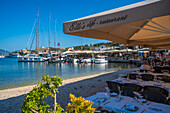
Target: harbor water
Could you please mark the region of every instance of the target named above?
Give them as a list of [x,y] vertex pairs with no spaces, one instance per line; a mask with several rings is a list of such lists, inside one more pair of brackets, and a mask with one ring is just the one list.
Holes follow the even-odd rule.
[[136,66],[132,64],[122,63],[116,63],[96,64],[79,64],[67,63],[69,64],[61,63],[57,63],[39,62],[41,63],[35,62],[18,62],[17,59],[13,58],[1,58],[0,61],[0,89],[3,89],[17,87],[36,84],[41,81],[41,76],[44,76],[42,75],[47,74],[51,76],[59,76],[63,79],[76,78],[74,77],[86,76],[94,74],[98,74],[102,72],[113,71],[111,70],[121,69],[125,69],[136,68]]

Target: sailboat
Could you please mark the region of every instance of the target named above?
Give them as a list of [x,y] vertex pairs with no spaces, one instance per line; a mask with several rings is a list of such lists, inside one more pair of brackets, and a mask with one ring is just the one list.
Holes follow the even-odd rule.
[[[18,62],[44,62],[45,61],[44,58],[43,58],[37,54],[28,54],[27,56],[21,57],[18,58]],[[39,31],[38,33],[39,27],[39,8],[37,11],[37,20],[36,33],[36,51],[39,45]],[[27,47],[28,47],[29,43],[28,41]],[[32,30],[33,32],[34,27],[34,25]],[[31,33],[30,37],[31,37],[32,33]],[[30,40],[30,38],[28,39]],[[34,24],[35,26],[35,23]]]
[[[60,53],[52,53],[51,56],[50,60],[49,58],[49,63],[59,63],[64,62],[64,59],[62,58]],[[55,19],[55,30],[54,43],[54,49],[56,46],[56,17]],[[50,16],[49,18],[49,34],[50,32]],[[50,33],[49,35],[49,49],[50,47]],[[58,43],[57,45],[58,47],[60,43]],[[53,56],[54,55],[56,56]]]

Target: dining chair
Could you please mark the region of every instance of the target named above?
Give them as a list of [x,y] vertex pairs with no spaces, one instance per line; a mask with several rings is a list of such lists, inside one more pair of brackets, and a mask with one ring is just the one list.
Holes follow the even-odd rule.
[[169,83],[170,83],[170,76],[162,76],[162,81]]
[[143,98],[147,99],[146,100],[160,103],[164,103],[165,104],[167,100],[165,95],[161,94],[162,93],[154,92],[144,91],[143,93],[142,91]]
[[131,79],[136,80],[136,79],[138,75],[139,74],[135,74],[132,73],[128,74],[129,75],[129,79]]
[[162,77],[167,75],[157,75],[156,78],[158,80],[162,80]]
[[123,95],[127,96],[134,97],[134,92],[133,94],[134,90],[136,92],[140,92],[142,90],[142,86],[136,84],[130,83],[125,83],[123,89]]
[[153,81],[154,77],[153,75],[149,74],[142,74],[140,75],[142,80],[147,81]]
[[170,66],[165,66],[164,65],[163,70],[168,70],[170,75]]
[[154,69],[154,73],[162,73],[162,67],[158,66],[154,66],[153,69]]
[[162,94],[166,96],[167,98],[169,96],[169,92],[165,89],[160,87],[154,86],[145,86],[143,87],[144,91],[154,92]]
[[121,88],[120,91],[122,88],[122,84],[116,82],[110,81],[106,81],[107,84],[110,90],[110,93],[115,92],[115,93],[119,93],[119,86]]

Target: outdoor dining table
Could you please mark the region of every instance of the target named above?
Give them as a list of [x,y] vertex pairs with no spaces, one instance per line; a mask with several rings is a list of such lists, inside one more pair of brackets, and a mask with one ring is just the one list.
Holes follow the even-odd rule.
[[[116,97],[109,97],[107,100],[104,92],[100,92],[92,96],[86,98],[86,100],[90,100],[90,101],[94,102],[93,106],[98,107],[96,106],[100,106],[110,111],[113,111],[117,113],[170,113],[170,106],[165,104],[157,103],[149,101],[145,101],[145,103],[143,103],[139,101],[138,101],[133,98],[126,96],[121,96],[121,100],[119,100],[119,98],[115,96]],[[102,101],[100,104],[95,100],[98,100],[99,99],[103,99],[106,101]],[[129,109],[131,108],[136,108],[134,109]]]
[[162,67],[160,68],[166,67],[170,67],[169,65],[159,66],[161,65],[157,65],[152,67]]
[[135,72],[131,72],[132,74],[136,74],[140,75],[145,74],[150,74],[155,76],[159,75],[163,75],[170,76],[170,74],[168,73],[159,73],[147,72],[141,72],[137,71]]
[[[153,86],[160,87],[166,89],[170,94],[170,83],[161,82],[159,83],[160,82],[148,81],[144,81],[139,79],[135,80],[130,79],[128,80],[125,78],[120,78],[116,79],[110,81],[116,82],[121,84],[130,83],[139,85],[143,87],[146,86]],[[170,95],[169,96],[170,98]]]

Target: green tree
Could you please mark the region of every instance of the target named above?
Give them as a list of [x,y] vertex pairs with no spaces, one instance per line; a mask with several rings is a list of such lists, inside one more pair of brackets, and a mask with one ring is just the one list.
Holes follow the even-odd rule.
[[[33,113],[31,112],[38,113],[60,113],[65,110],[62,108],[61,107],[57,102],[56,104],[56,92],[59,93],[58,91],[59,85],[62,85],[62,79],[60,77],[56,76],[54,76],[50,78],[49,75],[44,74],[46,75],[42,76],[42,81],[43,79],[44,83],[39,83],[39,85],[35,86],[31,92],[25,95],[26,99],[24,100],[22,108],[22,112],[27,113]],[[43,100],[45,96],[47,99],[47,96],[52,96],[50,97],[54,98],[54,107],[53,109],[49,109],[50,106]]]

